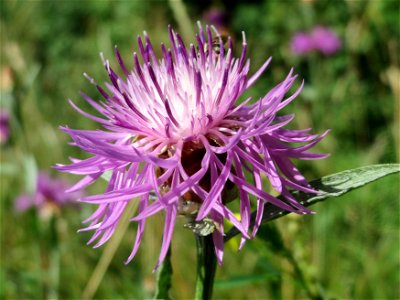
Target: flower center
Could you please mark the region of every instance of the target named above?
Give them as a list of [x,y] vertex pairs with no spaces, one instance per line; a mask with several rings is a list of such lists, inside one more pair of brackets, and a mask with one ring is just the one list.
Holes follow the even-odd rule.
[[[200,170],[202,161],[206,152],[206,150],[200,142],[195,142],[191,141],[185,143],[183,147],[181,159],[181,164],[187,175],[191,176]],[[184,215],[190,217],[196,215],[203,201],[196,193],[189,189],[179,200],[178,205],[178,214]],[[237,198],[238,194],[236,186],[229,179],[225,184],[221,195],[222,201],[225,204]],[[211,172],[209,168],[200,180],[198,184],[202,189],[208,193],[211,190],[213,183],[211,179]],[[170,190],[171,178],[160,188],[160,193],[163,194]],[[221,154],[216,154],[216,158],[220,160],[224,165],[226,161],[226,153]],[[215,138],[208,138],[209,143],[214,146],[220,146],[217,142]],[[163,152],[159,157],[168,157],[168,151]],[[164,170],[159,169],[157,176],[161,176],[164,172]],[[235,173],[233,165],[231,172]],[[220,171],[217,171],[217,176],[220,176]]]

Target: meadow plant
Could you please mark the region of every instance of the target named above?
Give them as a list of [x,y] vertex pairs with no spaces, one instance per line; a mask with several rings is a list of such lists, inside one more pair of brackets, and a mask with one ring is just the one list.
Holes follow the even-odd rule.
[[[99,102],[81,92],[82,98],[98,112],[100,116],[89,114],[70,101],[74,109],[84,116],[100,124],[104,129],[86,130],[61,127],[73,140],[71,144],[92,155],[85,159],[71,158],[72,164],[57,164],[56,169],[60,171],[85,176],[67,192],[81,191],[101,178],[107,178],[108,186],[104,193],[82,197],[79,201],[99,206],[85,222],[89,225],[82,231],[95,231],[89,243],[96,241],[95,247],[101,246],[113,236],[131,202],[138,203],[138,214],[129,216],[129,221],[138,223],[133,249],[126,262],[130,262],[138,251],[148,218],[162,212],[165,217],[161,250],[155,270],[165,261],[167,267],[160,270],[161,285],[168,291],[171,284],[170,245],[177,217],[184,216],[187,220],[186,227],[191,228],[197,238],[198,261],[196,297],[206,299],[211,297],[216,260],[222,266],[225,242],[236,234],[241,233],[240,250],[247,240],[255,237],[262,222],[290,213],[305,214],[313,213],[306,206],[343,193],[398,170],[398,166],[382,166],[343,172],[309,183],[291,160],[312,160],[325,158],[327,154],[308,151],[327,135],[328,131],[318,134],[311,133],[311,129],[290,129],[286,127],[294,118],[293,114],[280,115],[280,111],[292,102],[302,91],[303,82],[294,93],[286,96],[297,78],[292,69],[283,80],[258,99],[242,97],[270,65],[271,57],[253,74],[249,75],[250,61],[247,57],[246,35],[242,32],[242,51],[238,57],[234,56],[233,42],[230,37],[225,41],[213,26],[202,27],[199,22],[196,44],[185,45],[180,35],[169,26],[170,48],[161,44],[162,57],[158,59],[147,34],[137,40],[139,52],[133,54],[134,69],[129,71],[116,47],[114,51],[121,71],[115,71],[108,60],[101,58],[110,80],[103,89],[90,75],[83,74],[97,89],[105,101]],[[299,33],[293,39],[292,48],[297,54],[317,50],[329,56],[340,48],[340,40],[328,29],[316,27],[311,34]],[[225,228],[227,221],[234,226],[227,234]]]
[[296,33],[292,38],[291,43],[291,48],[292,52],[299,55],[306,54],[314,51],[319,52],[325,55],[333,55],[341,48],[342,44],[340,39],[336,33],[331,29],[327,27],[321,26],[315,26],[310,33],[300,32]]
[[[1,1],[0,70],[0,242],[1,246],[0,299],[210,299],[213,295],[217,299],[399,299],[399,163],[399,138],[399,18],[398,1],[300,1],[84,1],[19,1]],[[314,152],[331,153],[329,159],[306,161],[304,156]],[[64,163],[59,168],[69,174],[55,174],[48,169],[57,162]],[[216,27],[193,28],[193,18]],[[110,61],[103,59],[106,71],[98,57],[99,48]],[[136,42],[136,34],[145,28],[149,32]],[[94,86],[82,78],[82,71],[90,71],[91,76],[85,75]],[[75,98],[72,108],[65,101],[66,96]],[[87,240],[100,248],[95,251],[86,245]],[[76,92],[81,90],[87,94],[81,100]],[[69,180],[82,180],[72,188]]]
[[[86,176],[69,191],[81,190],[92,183],[107,171],[113,172],[105,194],[83,197],[80,201],[99,205],[98,209],[87,221],[91,223],[85,230],[96,230],[92,240],[99,238],[98,245],[104,244],[111,236],[127,204],[131,201],[140,201],[138,215],[131,220],[139,223],[136,241],[128,262],[134,257],[139,246],[147,217],[165,211],[164,237],[160,255],[156,268],[163,261],[169,247],[177,215],[192,216],[194,221],[210,220],[217,261],[222,264],[224,245],[224,219],[230,221],[242,234],[241,248],[246,240],[255,236],[261,223],[264,204],[269,202],[284,210],[301,214],[310,214],[310,210],[302,206],[287,190],[294,189],[312,193],[316,193],[292,162],[291,158],[310,160],[323,158],[327,155],[307,151],[324,138],[328,131],[320,135],[310,133],[310,129],[294,130],[283,128],[293,120],[294,115],[278,115],[279,111],[293,101],[300,92],[303,85],[292,95],[285,97],[297,76],[291,70],[285,79],[255,102],[251,102],[251,96],[239,104],[238,99],[247,89],[251,87],[271,62],[269,58],[254,75],[249,76],[250,61],[246,59],[247,43],[243,32],[242,52],[239,58],[233,57],[233,45],[229,38],[227,50],[215,29],[207,26],[205,33],[200,25],[196,47],[192,43],[187,49],[179,34],[169,27],[171,50],[162,45],[163,58],[159,61],[156,57],[150,40],[146,34],[144,43],[139,36],[138,43],[143,64],[139,62],[138,54],[134,53],[135,70],[127,70],[116,48],[116,55],[124,76],[120,78],[107,61],[103,61],[112,84],[106,83],[107,91],[95,84],[106,102],[99,104],[84,94],[83,98],[95,108],[104,118],[95,117],[81,110],[71,102],[75,109],[85,116],[101,124],[108,131],[98,130],[93,131],[61,128],[73,138],[73,143],[93,156],[84,160],[73,160],[72,165],[59,165],[57,170]],[[249,234],[251,208],[250,195],[256,197],[257,217],[251,234]],[[237,198],[240,203],[240,219],[226,204]],[[283,195],[283,199],[279,199],[267,191],[262,181],[263,176],[267,178],[274,192]],[[295,147],[296,142],[303,145]],[[246,178],[245,170],[250,174]]]
[[76,205],[76,199],[82,196],[83,192],[67,193],[65,192],[70,185],[64,180],[56,178],[52,178],[47,172],[41,171],[37,176],[36,187],[33,194],[24,194],[17,197],[15,201],[14,207],[17,212],[22,213],[32,208],[36,209],[41,216],[48,216],[60,213],[61,208],[67,205]]

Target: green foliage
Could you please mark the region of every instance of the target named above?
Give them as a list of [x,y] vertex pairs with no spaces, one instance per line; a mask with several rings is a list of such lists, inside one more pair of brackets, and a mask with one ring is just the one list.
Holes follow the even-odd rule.
[[[299,191],[293,191],[292,194],[303,206],[307,207],[322,201],[328,200],[332,198],[341,196],[353,190],[391,174],[400,172],[400,164],[382,164],[380,165],[375,165],[367,166],[351,170],[347,170],[334,174],[325,176],[319,179],[310,182],[311,187],[316,191],[318,191],[318,194],[312,193],[307,193]],[[286,215],[290,213],[281,209],[269,203],[264,206],[263,222],[271,221]],[[227,241],[240,232],[234,227],[231,231],[226,234],[225,241]],[[278,239],[274,239],[275,246],[280,245],[281,241]],[[251,220],[252,224],[257,216],[253,212]],[[270,238],[274,238],[273,234]]]
[[[1,236],[0,299],[80,298],[104,250],[86,246],[90,233],[75,233],[93,208],[88,205],[63,210],[54,221],[44,221],[35,210],[20,215],[14,211],[14,200],[20,194],[33,191],[36,170],[48,170],[56,163],[66,163],[69,156],[83,158],[87,154],[67,145],[68,138],[56,128],[67,123],[72,128],[95,128],[95,124],[80,116],[68,105],[66,99],[70,98],[85,110],[93,112],[77,93],[82,90],[95,99],[99,99],[97,92],[81,75],[85,71],[100,83],[107,79],[98,54],[102,51],[114,66],[113,49],[116,44],[130,67],[129,57],[136,50],[135,39],[145,29],[156,47],[163,41],[167,41],[167,23],[179,29],[179,20],[175,20],[166,2],[160,1],[39,1],[0,1],[0,44],[1,108],[11,112],[11,136],[7,145],[2,145],[0,159]],[[394,100],[398,92],[399,14],[397,1],[243,1],[222,0],[202,2],[184,1],[194,24],[211,4],[225,8],[229,16],[228,29],[239,46],[242,29],[246,32],[253,71],[269,56],[273,56],[272,64],[259,81],[245,96],[262,97],[270,87],[282,80],[291,67],[305,80],[305,87],[299,97],[286,110],[296,113],[295,126],[299,128],[313,127],[318,134],[327,128],[333,129],[317,150],[331,152],[331,157],[321,162],[300,162],[299,167],[309,179],[365,165],[398,161],[398,143],[399,113]],[[223,268],[217,268],[215,298],[259,299],[263,298],[288,299],[308,297],[303,285],[298,279],[295,262],[311,292],[331,298],[366,298],[399,299],[399,263],[399,182],[398,175],[388,177],[354,192],[312,207],[319,213],[313,216],[287,216],[276,221],[281,246],[267,244],[275,229],[263,228],[259,239],[248,241],[241,252],[237,252],[238,241],[235,237],[227,243]],[[127,266],[123,264],[130,252],[134,238],[135,226],[129,227],[96,293],[95,298],[151,298],[156,289],[155,275],[151,273],[159,253],[163,218],[157,215],[149,220],[141,249],[134,261]],[[191,232],[183,228],[184,221],[178,221],[173,239],[171,260],[174,268],[171,293],[172,298],[190,298],[194,296],[195,266],[195,244]],[[297,31],[307,31],[317,24],[327,25],[334,29],[342,39],[343,47],[337,54],[327,57],[314,53],[308,56],[294,56],[289,49],[290,38]],[[87,193],[101,193],[104,189],[104,183],[98,182]],[[292,262],[280,249],[290,249]]]

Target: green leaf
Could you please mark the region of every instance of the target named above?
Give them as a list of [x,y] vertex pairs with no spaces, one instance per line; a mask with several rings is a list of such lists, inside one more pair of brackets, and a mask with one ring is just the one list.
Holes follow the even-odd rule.
[[169,291],[171,287],[172,271],[171,256],[171,247],[170,247],[164,260],[157,272],[157,287],[154,299],[170,299],[169,292]]
[[257,274],[243,275],[233,276],[225,280],[219,280],[215,281],[214,286],[217,289],[225,289],[238,288],[236,287],[252,284],[264,282],[270,279],[276,278],[280,274],[277,272],[270,272],[272,273]]
[[[310,206],[318,202],[324,201],[331,198],[340,196],[352,190],[363,186],[391,174],[400,172],[400,164],[380,164],[378,165],[372,165],[350,170],[343,171],[335,174],[329,175],[313,181],[309,183],[313,188],[320,192],[320,194],[315,194],[293,191],[290,193],[304,206]],[[264,206],[263,222],[270,221],[290,213],[269,203]],[[239,232],[236,228],[232,228],[225,236],[225,242],[227,241],[239,233]],[[253,226],[256,214],[253,211],[251,218],[251,223]],[[277,198],[283,199],[281,195]]]
[[381,178],[394,173],[400,172],[400,164],[383,164],[379,165],[373,165],[345,171],[331,175],[320,178],[322,179],[315,180],[310,183],[315,189],[323,193],[319,195],[298,192],[293,194],[297,196],[296,198],[305,205],[310,205],[331,197],[336,197]]

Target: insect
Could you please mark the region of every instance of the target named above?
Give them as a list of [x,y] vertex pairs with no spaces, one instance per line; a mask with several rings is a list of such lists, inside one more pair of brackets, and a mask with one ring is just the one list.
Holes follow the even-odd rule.
[[182,197],[179,200],[177,210],[178,214],[184,215],[190,217],[190,216],[194,216],[198,211],[201,205],[197,202],[185,199],[186,198]]
[[[227,51],[227,48],[231,48],[231,37],[226,33],[219,34],[218,32],[218,35],[212,39],[211,44],[212,53],[216,55],[220,55],[221,51],[222,48],[224,53],[228,52]],[[207,57],[208,57],[210,48],[208,43],[206,42],[203,47],[204,52]]]

